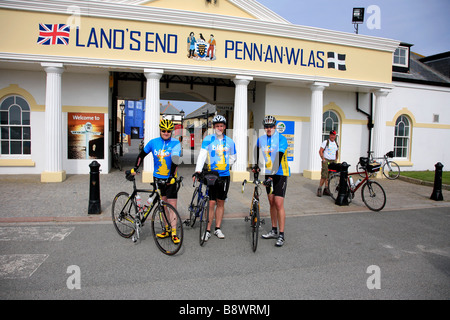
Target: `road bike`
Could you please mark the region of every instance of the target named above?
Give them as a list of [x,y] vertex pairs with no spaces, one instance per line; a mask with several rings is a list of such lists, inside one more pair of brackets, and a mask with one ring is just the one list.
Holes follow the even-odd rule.
[[[162,200],[160,188],[159,184],[166,184],[168,179],[161,179],[153,178],[156,180],[150,184],[154,190],[142,189],[137,189],[134,175],[127,171],[126,174],[126,179],[133,182],[133,191],[131,195],[126,192],[119,192],[115,197],[112,204],[112,217],[113,223],[119,235],[125,238],[132,238],[133,242],[137,242],[140,237],[141,229],[144,225],[144,223],[152,212],[151,228],[154,240],[159,250],[165,254],[170,255],[176,254],[181,248],[183,241],[183,224],[178,212],[172,205]],[[153,199],[150,206],[146,206],[139,208],[135,197],[140,193],[147,193]],[[182,183],[183,177],[175,179],[176,186],[178,191]]]
[[[377,160],[381,160],[382,173],[387,179],[394,180],[398,178],[400,174],[400,168],[398,164],[393,161],[389,160],[389,158],[393,158],[394,154],[393,150],[389,152],[382,157],[373,157],[373,151],[369,151],[368,154],[370,164],[377,163],[376,159]],[[360,162],[356,166],[356,170],[362,178],[364,174],[365,171]],[[376,173],[371,173],[370,176],[372,177]]]
[[120,143],[113,145],[110,146],[110,150],[112,154],[113,162],[113,166],[121,171],[122,171],[122,165],[120,159],[118,150],[120,146]]
[[[251,235],[251,243],[253,252],[256,252],[258,243],[258,237],[260,225],[265,223],[264,219],[260,219],[260,206],[259,201],[260,201],[259,197],[261,194],[261,187],[264,183],[258,179],[258,172],[254,172],[254,180],[250,181],[244,180],[242,184],[242,193],[244,193],[246,183],[251,183],[255,185],[252,200],[250,206],[249,215],[244,218],[246,222],[250,221]],[[270,194],[272,193],[273,189],[271,181],[270,188]]]
[[[209,222],[209,218],[210,200],[209,191],[210,187],[214,186],[218,179],[219,175],[217,171],[209,171],[203,170],[195,179],[199,181],[199,189],[201,193],[201,186],[204,185],[206,186],[204,195],[197,193],[197,197],[198,201],[196,207],[195,215],[199,218],[199,222],[200,226],[199,231],[199,240],[200,246],[203,246],[206,241],[206,235]],[[195,192],[194,190],[193,201],[195,201]]]
[[[194,190],[192,198],[188,208],[188,210],[190,214],[189,219],[186,219],[184,223],[188,226],[194,227],[196,220],[200,217],[201,219],[201,215],[203,208],[204,200],[203,200],[205,196],[202,191],[203,183],[203,178],[199,179],[195,179],[193,183]],[[196,182],[198,183],[196,187]]]
[[[369,164],[369,159],[361,156],[360,160],[361,166],[364,170],[364,176],[362,180],[360,179],[355,183],[353,183],[353,176],[357,176],[361,174],[358,172],[348,173],[347,182],[347,192],[345,196],[350,203],[354,197],[357,190],[362,186],[361,192],[362,200],[369,209],[373,211],[379,211],[383,209],[386,203],[386,194],[382,186],[377,182],[369,179],[369,175],[377,172],[381,169],[379,164],[375,165]],[[338,172],[331,175],[328,180],[328,186],[331,198],[335,201],[339,194],[341,173]]]

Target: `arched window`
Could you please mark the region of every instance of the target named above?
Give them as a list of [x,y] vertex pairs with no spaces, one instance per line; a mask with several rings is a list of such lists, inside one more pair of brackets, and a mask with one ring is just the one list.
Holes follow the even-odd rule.
[[1,143],[1,155],[27,155],[31,154],[31,137],[30,114],[30,109],[29,105],[25,99],[17,95],[13,95],[5,98],[0,104],[0,127],[1,133],[0,137]]
[[397,118],[395,127],[394,144],[394,157],[405,158],[409,157],[409,152],[410,138],[411,132],[410,121],[406,115],[402,115]]
[[332,111],[333,110],[329,110],[323,113],[322,139],[322,141],[323,141],[329,138],[329,133],[331,130],[335,130],[337,134],[337,136],[336,140],[338,140],[339,134],[339,118],[336,112]]

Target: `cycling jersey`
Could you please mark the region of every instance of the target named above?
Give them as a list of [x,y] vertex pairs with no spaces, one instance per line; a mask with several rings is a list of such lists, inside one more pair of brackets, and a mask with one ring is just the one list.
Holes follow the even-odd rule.
[[[275,161],[280,161],[279,167],[275,175],[290,176],[290,169],[288,165],[287,156],[287,148],[288,146],[287,139],[277,131],[271,136],[265,135],[257,139],[257,147],[261,149],[265,162],[265,166],[264,175],[271,175],[272,173],[273,165]],[[283,153],[281,161],[277,158],[279,152]]]
[[147,154],[151,152],[153,154],[154,166],[154,171],[153,176],[162,179],[167,179],[170,175],[170,171],[172,163],[172,156],[181,156],[181,147],[180,142],[176,139],[172,138],[169,140],[164,140],[160,137],[153,139],[144,147],[143,151]]
[[[208,170],[217,171],[221,177],[226,176],[230,176],[230,165],[234,163],[235,159],[236,151],[234,141],[225,135],[222,139],[218,139],[214,133],[204,138],[202,145],[202,150],[206,150],[207,154],[207,159]],[[203,166],[203,163],[197,162],[198,167]]]

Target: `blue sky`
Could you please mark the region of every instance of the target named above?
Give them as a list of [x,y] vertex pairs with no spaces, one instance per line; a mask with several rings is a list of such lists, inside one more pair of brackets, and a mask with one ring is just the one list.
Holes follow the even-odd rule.
[[[425,56],[450,51],[450,0],[314,0],[257,0],[257,1],[295,25],[309,26],[345,32],[354,33],[354,28],[351,20],[353,7],[362,7],[366,8],[365,22],[359,26],[359,34],[393,39],[408,43],[413,44],[412,51]],[[171,101],[178,109],[183,109],[187,114],[200,107],[204,103],[191,103]],[[379,10],[379,28],[369,28],[367,22],[375,18],[374,13],[367,13],[369,6],[377,6]],[[165,105],[168,101],[162,101]]]

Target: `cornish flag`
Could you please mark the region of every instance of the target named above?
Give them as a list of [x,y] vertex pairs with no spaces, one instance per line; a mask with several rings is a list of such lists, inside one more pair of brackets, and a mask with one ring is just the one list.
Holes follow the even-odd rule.
[[346,67],[345,63],[346,55],[344,54],[340,54],[333,52],[328,52],[327,63],[328,61],[328,68],[337,69],[337,70],[346,71]]
[[70,30],[70,26],[66,24],[45,24],[39,23],[39,34],[38,38],[37,43],[41,45],[53,45],[57,44],[68,45],[69,43]]

